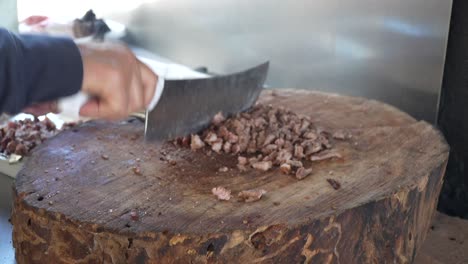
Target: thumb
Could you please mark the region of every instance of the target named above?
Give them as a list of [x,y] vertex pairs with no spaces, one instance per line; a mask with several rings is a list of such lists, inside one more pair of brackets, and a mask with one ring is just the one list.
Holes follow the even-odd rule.
[[91,98],[80,108],[79,115],[81,116],[93,118],[97,118],[101,116],[101,111],[100,102],[99,100],[95,98]]

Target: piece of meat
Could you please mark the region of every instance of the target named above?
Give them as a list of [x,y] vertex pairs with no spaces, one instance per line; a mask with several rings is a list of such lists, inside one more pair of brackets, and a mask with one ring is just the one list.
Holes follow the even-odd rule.
[[301,159],[305,156],[304,153],[304,149],[303,147],[299,145],[295,145],[294,148],[294,157],[300,159]]
[[218,169],[220,170],[217,171],[222,172],[228,172],[229,170],[229,168],[225,166],[222,167]]
[[238,167],[239,171],[244,172],[248,170],[246,166],[246,165],[237,164],[237,169]]
[[318,135],[314,132],[305,132],[303,136],[305,139],[316,140],[318,137]]
[[341,140],[345,140],[347,138],[347,134],[343,131],[342,130],[340,131],[335,131],[332,135],[333,138]]
[[301,168],[303,167],[303,163],[301,161],[295,160],[289,160],[288,159],[287,164],[291,165],[291,167],[295,168],[293,169]]
[[211,148],[214,152],[219,153],[220,153],[223,147],[223,143],[222,139],[219,139],[211,145]]
[[297,170],[295,175],[298,180],[301,180],[305,178],[311,174],[312,173],[312,169],[311,168],[307,169],[306,169],[303,167],[302,167],[298,169]]
[[142,174],[140,167],[136,166],[135,166],[131,168],[133,169],[132,170],[135,175],[137,175],[141,176]]
[[329,184],[333,187],[333,189],[337,190],[341,188],[341,184],[337,181],[333,179],[329,178],[327,179],[326,179]]
[[261,151],[263,154],[268,155],[273,152],[277,150],[278,148],[278,146],[274,144],[270,144],[266,146],[261,150]]
[[195,151],[204,147],[205,145],[205,144],[200,138],[198,135],[195,134],[191,136],[191,141],[190,145],[191,149]]
[[231,151],[232,144],[228,141],[226,141],[223,146],[223,151],[226,153],[230,153]]
[[281,163],[280,170],[281,172],[285,174],[290,174],[292,170],[292,169],[291,165],[287,163],[283,163],[282,165]]
[[267,171],[271,169],[273,165],[271,161],[259,161],[251,163],[251,166],[255,169],[263,171]]
[[17,142],[13,140],[14,141],[11,141],[7,144],[6,149],[7,154],[14,154],[15,150],[16,150]]
[[281,163],[284,163],[288,161],[292,158],[292,153],[289,151],[285,149],[283,149],[278,152],[278,155],[276,159]]
[[214,125],[218,125],[222,123],[222,122],[226,120],[226,119],[222,113],[223,112],[218,112],[213,118],[212,122]]
[[253,202],[257,201],[261,199],[263,195],[267,193],[265,190],[261,189],[254,189],[250,190],[242,191],[238,193],[238,197],[241,201],[248,202]]
[[28,154],[28,150],[26,146],[24,144],[20,143],[16,146],[15,152],[14,152],[16,155],[25,156]]
[[238,136],[231,132],[229,132],[227,137],[227,141],[233,144],[238,142],[239,138]]
[[264,147],[265,146],[267,145],[270,144],[275,141],[276,137],[274,134],[268,134],[265,139],[263,143]]
[[227,201],[231,199],[231,191],[223,187],[214,187],[212,190],[213,195],[214,195],[219,199],[217,200],[222,200]]
[[310,157],[310,160],[313,161],[320,161],[335,158],[341,159],[342,157],[342,155],[336,152],[323,152],[321,153],[315,154]]
[[218,140],[218,135],[217,137],[216,133],[209,131],[204,140],[207,143],[211,145],[212,144]]
[[241,150],[239,144],[234,144],[233,146],[232,144],[231,151],[233,154],[237,154],[240,153]]
[[243,157],[244,156],[239,156],[238,159],[238,164],[241,165],[247,165],[248,163],[248,162],[247,158]]

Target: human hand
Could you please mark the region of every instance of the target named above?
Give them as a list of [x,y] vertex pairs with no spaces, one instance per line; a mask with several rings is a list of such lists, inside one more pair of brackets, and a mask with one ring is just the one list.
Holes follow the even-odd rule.
[[136,58],[129,48],[121,44],[109,43],[83,43],[78,45],[81,53],[83,64],[83,75],[82,92],[88,95],[92,98],[81,107],[80,112],[81,116],[92,118],[99,118],[111,120],[116,120],[124,118],[133,112],[143,110],[150,104],[151,100],[155,93],[155,89],[158,79],[155,73],[147,66]]
[[58,113],[58,106],[57,101],[50,101],[52,102],[48,102],[36,104],[30,106],[24,109],[22,112],[36,116],[40,116],[45,115],[49,113]]

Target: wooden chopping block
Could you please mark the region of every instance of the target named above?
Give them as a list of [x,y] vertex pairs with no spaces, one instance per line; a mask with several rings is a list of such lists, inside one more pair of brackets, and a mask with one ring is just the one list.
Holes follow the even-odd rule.
[[[353,136],[351,140],[334,142],[335,148],[344,156],[342,160],[329,160],[314,164],[312,175],[301,181],[280,173],[277,168],[267,172],[252,170],[241,172],[236,169],[237,157],[228,155],[207,155],[167,144],[147,144],[143,142],[143,124],[137,120],[119,123],[92,122],[60,134],[37,149],[19,174],[14,187],[13,240],[18,263],[341,263],[411,263],[425,237],[437,202],[448,157],[448,147],[440,133],[427,123],[419,122],[394,108],[375,101],[315,92],[291,90],[272,90],[263,92],[260,102],[287,107],[300,114],[307,114],[318,125],[328,130],[347,129]],[[244,203],[235,200],[219,201],[212,195],[211,188],[222,185],[236,192],[247,189],[262,188],[268,192],[259,202]],[[342,186],[336,191],[326,179],[338,181]],[[223,173],[217,170],[224,165],[232,169]]]

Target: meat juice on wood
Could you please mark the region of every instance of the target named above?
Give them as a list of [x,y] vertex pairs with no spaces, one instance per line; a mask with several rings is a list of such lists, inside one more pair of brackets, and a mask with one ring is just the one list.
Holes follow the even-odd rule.
[[[313,173],[312,167],[304,165],[306,161],[314,162],[336,158],[341,159],[342,155],[334,150],[330,138],[341,140],[348,139],[352,137],[343,131],[337,131],[332,134],[314,125],[308,117],[299,115],[284,108],[277,108],[270,105],[259,105],[253,107],[250,111],[238,114],[226,119],[220,112],[214,117],[211,125],[206,129],[198,134],[194,134],[189,137],[180,138],[174,141],[175,145],[189,146],[194,151],[212,152],[237,155],[238,159],[237,169],[242,172],[251,168],[262,171],[269,171],[278,167],[281,172],[287,175],[293,175],[296,179],[301,180]],[[212,192],[221,200],[230,200],[230,191],[223,187],[215,187]],[[259,198],[257,199],[244,198],[243,201],[258,200],[266,191],[262,190],[255,193],[250,190],[239,193],[239,197],[251,196]],[[228,171],[224,166],[218,170],[224,172]]]

